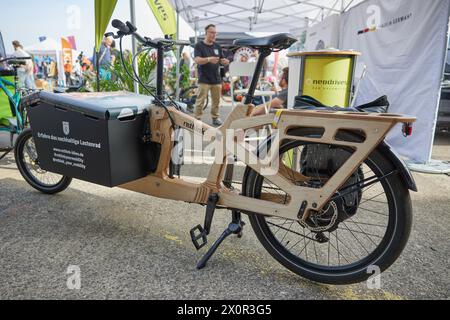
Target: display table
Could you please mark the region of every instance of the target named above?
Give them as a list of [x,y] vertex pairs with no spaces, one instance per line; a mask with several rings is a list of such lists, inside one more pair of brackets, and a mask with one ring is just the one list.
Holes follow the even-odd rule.
[[345,107],[349,107],[352,99],[352,91],[354,80],[356,60],[360,53],[353,51],[319,51],[317,52],[296,52],[288,54],[289,60],[289,87],[288,106],[293,106],[295,97],[299,95],[308,95],[318,100],[326,105]]

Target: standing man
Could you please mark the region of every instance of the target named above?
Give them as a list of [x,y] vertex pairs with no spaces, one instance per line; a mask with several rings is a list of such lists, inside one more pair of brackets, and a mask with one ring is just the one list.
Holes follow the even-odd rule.
[[[112,58],[111,47],[113,42],[113,38],[111,37],[105,37],[103,41],[99,50],[98,56],[98,60],[99,68],[97,68],[99,71],[99,75],[101,79],[110,80],[111,80],[111,71]],[[94,54],[94,63],[96,66],[97,60],[96,62],[95,52]]]
[[211,110],[211,115],[214,127],[222,125],[219,112],[219,107],[221,95],[222,83],[222,79],[220,73],[220,65],[226,66],[229,65],[229,60],[224,57],[221,47],[215,42],[217,34],[215,26],[211,24],[205,27],[205,39],[197,43],[195,47],[195,62],[198,66],[199,88],[198,86],[197,98],[195,108],[195,115],[196,119],[201,120],[203,112],[203,107],[209,92],[211,92],[212,103]]
[[[25,60],[25,65],[17,69],[19,81],[21,87],[25,87],[29,89],[36,89],[34,75],[34,64],[32,59],[28,60]],[[12,42],[14,49],[13,57],[22,58],[31,58],[31,55],[26,52],[23,48],[19,41],[16,40]]]

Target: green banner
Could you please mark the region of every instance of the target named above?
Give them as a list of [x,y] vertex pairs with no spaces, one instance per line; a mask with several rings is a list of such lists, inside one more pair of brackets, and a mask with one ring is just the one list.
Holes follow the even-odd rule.
[[[9,100],[6,94],[0,88],[0,124],[8,124],[7,119],[13,117],[10,105]],[[14,77],[3,77],[3,79],[7,80],[12,83],[14,83]],[[14,87],[11,87],[7,86],[8,89],[12,92],[14,92]]]
[[175,12],[170,4],[168,0],[147,0],[148,3],[153,13],[159,24],[164,35],[169,35],[175,37],[176,35],[176,21]]
[[98,51],[100,47],[103,37],[104,39],[104,34],[107,28],[117,2],[117,0],[95,0],[95,40],[96,50]]
[[325,105],[345,107],[349,106],[350,93],[352,82],[353,59],[350,57],[330,57],[308,56],[305,61],[305,66],[304,79],[302,91],[302,95],[308,95],[318,100]]

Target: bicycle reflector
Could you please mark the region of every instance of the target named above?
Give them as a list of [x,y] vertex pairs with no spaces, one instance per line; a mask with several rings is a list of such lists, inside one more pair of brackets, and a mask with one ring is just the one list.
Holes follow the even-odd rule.
[[413,130],[413,128],[412,123],[404,123],[403,126],[402,130],[404,137],[407,137],[412,136]]

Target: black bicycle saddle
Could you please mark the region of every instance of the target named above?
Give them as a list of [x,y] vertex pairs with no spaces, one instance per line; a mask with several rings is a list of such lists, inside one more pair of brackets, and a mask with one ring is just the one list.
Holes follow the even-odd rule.
[[267,48],[278,49],[282,50],[288,48],[298,40],[292,35],[288,33],[281,33],[279,34],[271,35],[271,36],[255,38],[243,39],[238,39],[233,42],[234,45],[241,47],[249,47],[257,49],[262,48]]

